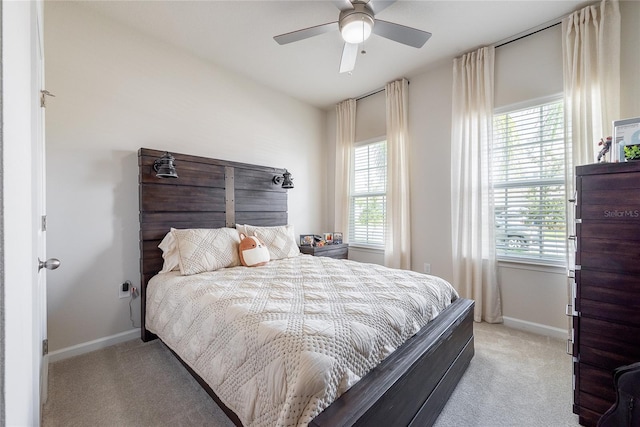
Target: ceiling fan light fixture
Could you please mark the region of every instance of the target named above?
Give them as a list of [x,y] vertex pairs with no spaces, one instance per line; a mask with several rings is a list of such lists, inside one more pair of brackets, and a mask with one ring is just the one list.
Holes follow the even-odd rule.
[[339,28],[343,39],[346,43],[355,44],[360,44],[370,37],[375,22],[373,12],[367,4],[363,2],[355,1],[352,9],[345,10],[340,13],[339,22]]
[[368,39],[371,34],[374,21],[370,16],[364,13],[352,13],[344,18],[341,22],[341,34],[344,41],[353,44],[359,44]]

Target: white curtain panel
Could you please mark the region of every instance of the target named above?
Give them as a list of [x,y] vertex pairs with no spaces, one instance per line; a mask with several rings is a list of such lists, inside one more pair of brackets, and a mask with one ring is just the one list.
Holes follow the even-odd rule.
[[348,244],[349,209],[350,203],[349,198],[349,194],[351,182],[351,159],[355,138],[356,106],[356,99],[348,99],[336,105],[337,122],[336,127],[335,189],[334,230],[343,232],[343,242]]
[[476,300],[474,321],[502,322],[502,311],[495,256],[494,217],[490,176],[491,153],[490,146],[493,116],[494,47],[485,47],[455,59],[453,66],[452,149],[451,153],[452,169],[451,181],[452,185],[452,224],[453,284],[462,296]]
[[[620,28],[621,22],[618,0],[604,0],[598,5],[587,6],[562,20],[562,37],[565,113],[565,140],[568,141],[565,158],[565,182],[568,196],[572,196],[575,192],[574,166],[595,163],[599,140],[612,135],[612,121],[620,119]],[[567,232],[571,235],[575,235],[575,225],[573,205],[567,205]],[[573,248],[568,249],[568,265],[573,267]]]
[[411,265],[410,216],[410,199],[408,141],[408,83],[406,79],[389,83],[385,86],[386,100],[387,156],[387,173],[385,255],[385,266],[394,268],[410,269]]
[[567,158],[572,160],[573,166],[594,163],[599,149],[597,145],[601,138],[611,136],[613,120],[620,119],[620,15],[618,1],[604,0],[598,5],[588,6],[566,17],[562,22],[564,89],[568,131],[568,140],[572,141],[572,145],[568,146]]

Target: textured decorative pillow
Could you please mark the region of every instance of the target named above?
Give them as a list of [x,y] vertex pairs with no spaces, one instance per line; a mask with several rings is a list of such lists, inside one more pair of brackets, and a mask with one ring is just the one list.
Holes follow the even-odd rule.
[[161,242],[158,246],[163,252],[162,256],[164,260],[163,268],[159,273],[166,273],[175,270],[179,270],[179,255],[177,247],[175,238],[173,235],[174,228],[171,228],[171,231],[167,233]]
[[294,257],[300,254],[294,232],[294,228],[292,225],[269,227],[258,227],[249,225],[245,225],[246,236],[257,235],[261,241],[265,243],[270,253],[271,260],[275,260]]
[[214,271],[221,268],[240,265],[238,250],[238,245],[240,241],[239,234],[235,229],[229,228],[221,228],[217,229],[196,229],[174,230],[172,232],[176,240],[179,254],[179,261],[180,271],[182,275],[190,275],[208,271]]

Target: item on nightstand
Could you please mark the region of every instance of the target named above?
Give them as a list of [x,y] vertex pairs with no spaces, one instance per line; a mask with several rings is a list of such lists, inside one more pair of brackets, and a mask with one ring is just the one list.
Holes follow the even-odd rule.
[[242,265],[250,267],[265,265],[270,259],[270,255],[266,246],[259,240],[257,236],[246,236],[240,232],[239,255]]
[[624,146],[624,152],[626,161],[633,160],[640,160],[640,130],[633,135],[634,139],[632,139],[632,143],[628,145]]
[[611,162],[624,162],[630,160],[636,160],[632,149],[627,149],[627,146],[637,145],[640,144],[640,117],[614,121],[613,126],[614,132],[611,151]]
[[343,242],[343,233],[341,232],[334,232],[333,235],[333,243],[336,244],[342,244]]
[[314,236],[312,235],[300,235],[300,246],[313,246],[314,244]]
[[603,147],[600,151],[597,157],[597,162],[603,162],[603,163],[607,162],[607,159],[605,155],[609,152],[611,145],[612,141],[612,137],[610,136],[606,138],[606,142],[602,137],[598,144],[599,146],[603,146]]

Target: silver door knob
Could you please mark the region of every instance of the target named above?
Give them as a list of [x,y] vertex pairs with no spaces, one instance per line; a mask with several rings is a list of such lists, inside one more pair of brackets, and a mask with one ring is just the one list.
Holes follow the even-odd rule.
[[48,270],[53,270],[57,269],[60,265],[60,261],[59,260],[55,258],[51,258],[45,261],[41,261],[38,257],[39,266],[38,267],[38,271],[39,271],[43,268],[50,269]]

